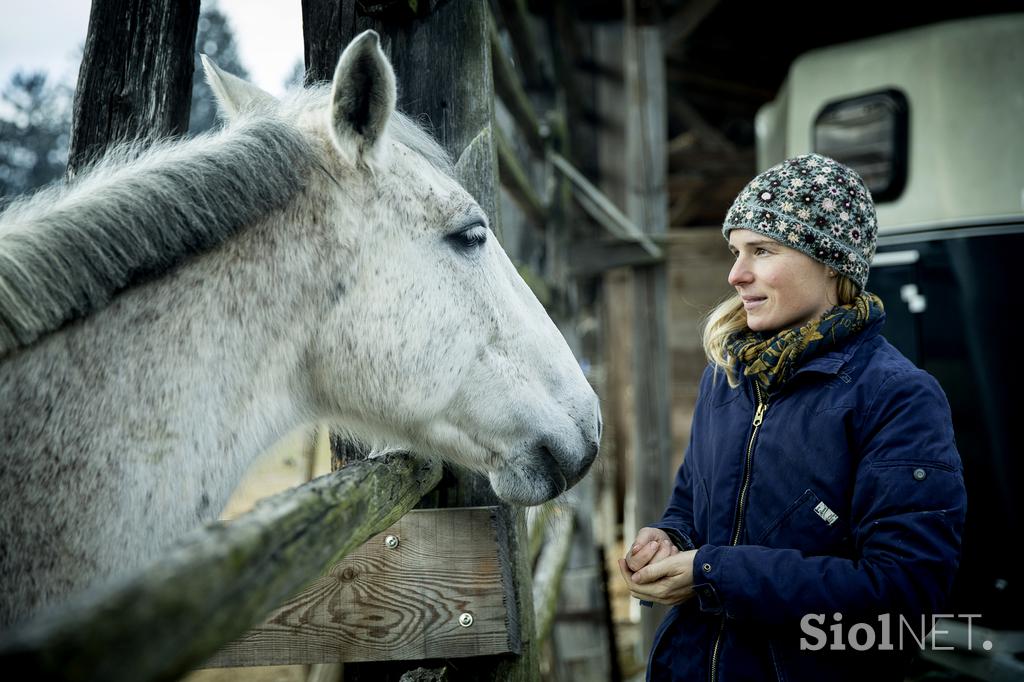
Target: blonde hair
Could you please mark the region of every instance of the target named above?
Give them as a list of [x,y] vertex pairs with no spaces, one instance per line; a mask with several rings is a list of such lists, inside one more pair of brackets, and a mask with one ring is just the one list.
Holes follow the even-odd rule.
[[[737,332],[750,331],[747,325],[747,319],[740,296],[733,293],[709,312],[703,320],[702,343],[707,360],[714,365],[716,375],[719,370],[724,372],[731,388],[737,387],[740,381],[735,369],[735,358],[731,356],[727,347],[731,336]],[[837,293],[838,305],[852,304],[860,293],[861,287],[847,276],[839,274],[837,282]]]

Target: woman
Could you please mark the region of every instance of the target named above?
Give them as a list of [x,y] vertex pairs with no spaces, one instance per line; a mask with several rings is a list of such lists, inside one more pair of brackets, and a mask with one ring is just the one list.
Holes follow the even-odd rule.
[[728,277],[737,294],[710,313],[702,339],[710,363],[701,380],[689,446],[663,519],[639,532],[620,569],[635,598],[675,605],[657,632],[647,671],[650,680],[901,680],[906,657],[923,627],[926,632],[948,593],[958,562],[966,499],[947,401],[936,380],[907,360],[879,334],[885,317],[880,299],[864,290],[876,240],[876,220],[871,196],[857,173],[827,157],[812,154],[790,159],[756,176],[736,199],[722,228],[736,261]]

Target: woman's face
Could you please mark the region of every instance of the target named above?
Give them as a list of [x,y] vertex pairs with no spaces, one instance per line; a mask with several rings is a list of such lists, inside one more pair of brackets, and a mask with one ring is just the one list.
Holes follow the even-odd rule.
[[757,233],[744,229],[732,229],[729,234],[729,248],[737,259],[729,274],[728,280],[742,298],[749,328],[754,331],[774,332],[783,329],[800,326],[819,318],[837,303],[837,279],[826,266],[804,254]]

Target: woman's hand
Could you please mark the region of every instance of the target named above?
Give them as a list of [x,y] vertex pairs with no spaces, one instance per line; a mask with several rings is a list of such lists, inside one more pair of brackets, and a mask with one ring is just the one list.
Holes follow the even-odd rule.
[[652,563],[676,554],[680,551],[675,545],[665,531],[660,529],[646,527],[640,529],[633,544],[627,554],[624,560],[630,572],[635,572]]
[[697,550],[678,551],[656,562],[649,563],[637,571],[631,571],[627,559],[619,559],[620,572],[630,589],[631,594],[638,599],[670,605],[683,603],[693,596],[693,564]]

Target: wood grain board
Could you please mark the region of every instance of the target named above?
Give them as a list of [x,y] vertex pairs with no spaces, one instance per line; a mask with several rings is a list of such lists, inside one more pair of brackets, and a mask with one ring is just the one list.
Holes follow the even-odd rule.
[[[450,658],[512,652],[505,598],[511,587],[503,584],[497,541],[498,516],[494,507],[412,510],[396,524],[366,542],[272,614],[267,621],[226,647],[205,665],[209,667]],[[472,626],[464,627],[458,622],[464,612],[473,616]],[[384,544],[386,536],[398,537],[398,546],[391,549]]]

